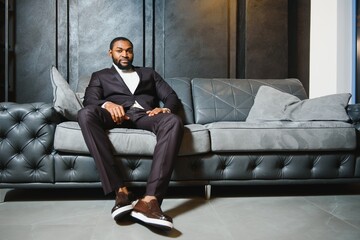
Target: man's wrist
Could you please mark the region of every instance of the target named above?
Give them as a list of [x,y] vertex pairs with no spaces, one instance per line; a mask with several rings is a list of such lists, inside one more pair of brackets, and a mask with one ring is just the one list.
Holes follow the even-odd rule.
[[167,113],[171,113],[171,110],[168,108],[162,108],[164,113],[164,111]]
[[101,105],[102,106],[100,107],[105,109],[107,107],[105,107],[107,103],[110,103],[107,101]]

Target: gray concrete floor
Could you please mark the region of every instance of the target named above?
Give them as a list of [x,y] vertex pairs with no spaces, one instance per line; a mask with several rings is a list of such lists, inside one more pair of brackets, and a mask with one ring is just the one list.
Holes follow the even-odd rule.
[[[110,215],[110,211],[114,203],[113,196],[103,196],[101,189],[93,189],[11,190],[6,192],[2,190],[4,201],[0,203],[0,240],[17,240],[22,239],[33,240],[55,240],[60,239],[73,240],[147,239],[172,239],[241,240],[301,240],[305,239],[318,240],[337,240],[341,239],[352,240],[360,239],[360,185],[321,185],[317,186],[266,186],[213,187],[211,200],[204,200],[202,187],[170,187],[168,197],[164,200],[162,209],[174,219],[175,229],[169,232],[163,232],[136,222],[130,216],[117,223],[113,221]],[[136,188],[135,192],[140,194],[144,189]]]

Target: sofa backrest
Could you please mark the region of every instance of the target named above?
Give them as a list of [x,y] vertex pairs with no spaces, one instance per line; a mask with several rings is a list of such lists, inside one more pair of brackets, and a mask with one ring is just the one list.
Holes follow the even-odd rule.
[[180,107],[178,114],[182,119],[184,124],[190,124],[194,123],[194,119],[193,104],[191,90],[191,79],[182,77],[183,78],[177,77],[179,78],[166,78],[165,80],[174,90],[177,94],[182,104]]
[[260,86],[266,85],[282,91],[296,96],[302,100],[307,98],[306,92],[301,82],[297,79],[232,79],[219,79],[195,78],[191,80],[192,87],[194,119],[195,123],[203,124],[221,121],[245,121],[252,106],[257,92]]

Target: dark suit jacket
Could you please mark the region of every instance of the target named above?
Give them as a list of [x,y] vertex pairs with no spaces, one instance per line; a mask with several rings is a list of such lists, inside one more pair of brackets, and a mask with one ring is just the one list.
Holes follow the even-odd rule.
[[172,112],[176,112],[179,105],[179,100],[176,94],[173,90],[163,79],[157,72],[150,68],[140,67],[134,67],[140,78],[140,81],[138,86],[133,95],[132,94],[113,65],[111,68],[107,68],[93,73],[88,86],[85,91],[84,106],[89,105],[96,105],[100,106],[107,101],[110,101],[122,105],[127,110],[134,104],[135,100],[147,111],[159,106],[159,101],[163,102],[165,108],[169,108]]

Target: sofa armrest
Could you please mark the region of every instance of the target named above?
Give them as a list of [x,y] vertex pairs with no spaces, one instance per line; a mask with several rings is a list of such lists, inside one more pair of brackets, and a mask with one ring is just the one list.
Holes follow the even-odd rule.
[[54,178],[53,167],[53,146],[54,134],[56,126],[61,120],[60,115],[53,109],[52,104],[44,103],[37,103],[21,104],[9,102],[1,102],[0,107],[0,183],[2,183],[53,182]]
[[346,109],[352,124],[354,124],[357,129],[360,130],[360,104],[358,103],[356,104],[349,104]]

